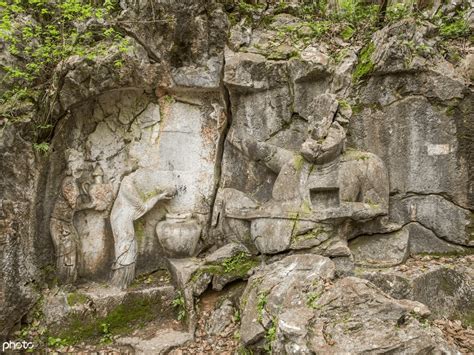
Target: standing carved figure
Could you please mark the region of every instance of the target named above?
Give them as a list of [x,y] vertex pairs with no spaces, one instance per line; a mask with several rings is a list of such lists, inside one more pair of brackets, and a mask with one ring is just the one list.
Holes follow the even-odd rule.
[[113,267],[112,285],[122,289],[131,284],[135,276],[135,267],[137,256],[137,243],[135,238],[134,221],[141,217],[153,207],[158,201],[171,199],[176,193],[175,187],[156,187],[152,189],[143,188],[143,182],[153,180],[154,175],[154,171],[148,171],[144,169],[127,176],[122,181],[118,194],[111,211],[111,225],[114,239],[115,249],[115,261]]
[[59,195],[55,202],[50,221],[50,232],[56,252],[56,262],[58,277],[61,283],[74,283],[77,277],[78,257],[78,234],[73,222],[80,195],[80,190],[76,180],[77,174],[81,171],[74,167],[75,160],[71,154],[68,159],[68,165],[65,178],[62,181]]

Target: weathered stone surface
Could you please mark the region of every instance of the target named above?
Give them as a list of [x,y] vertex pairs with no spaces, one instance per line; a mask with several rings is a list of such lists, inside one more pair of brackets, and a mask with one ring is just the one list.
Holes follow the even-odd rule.
[[443,340],[440,330],[423,327],[423,323],[430,313],[427,307],[418,302],[403,300],[396,300],[387,295],[368,281],[353,277],[346,277],[333,283],[329,281],[334,277],[335,266],[329,259],[319,256],[301,254],[287,257],[282,260],[270,265],[252,277],[242,297],[242,315],[241,338],[244,345],[258,350],[265,347],[275,353],[308,354],[316,352],[331,353],[341,353],[380,352],[389,350],[410,353],[428,351],[455,351]]
[[360,236],[350,241],[349,246],[354,256],[354,261],[356,265],[370,266],[375,267],[384,267],[396,265],[403,263],[409,257],[409,233],[407,229],[403,229],[396,232],[385,234],[380,234]]
[[367,269],[356,269],[356,275],[367,279],[389,295],[397,299],[405,298],[420,302],[428,306],[434,317],[439,318],[461,319],[468,324],[472,321],[472,312],[474,301],[474,287],[472,263],[472,256],[457,258],[444,257],[442,262],[437,262],[438,258],[423,260],[409,262],[404,268],[392,268],[375,271]]
[[354,261],[352,256],[341,256],[337,257],[334,257],[330,259],[335,263],[336,272],[336,276],[340,277],[345,276],[352,276],[355,266]]
[[[122,215],[120,200],[130,181],[145,195],[161,184],[178,190],[170,202],[145,206],[139,203],[124,232],[133,237],[130,251],[139,271],[152,271],[164,266],[164,253],[155,234],[157,224],[168,214],[191,213],[201,233],[192,239],[190,256],[230,243],[239,243],[217,251],[202,262],[179,265],[171,261],[177,284],[186,288],[187,306],[212,283],[214,289],[222,289],[228,282],[251,275],[256,259],[240,273],[222,273],[223,265],[240,252],[277,254],[273,260],[286,257],[282,252],[315,253],[333,257],[337,275],[351,275],[353,265],[347,240],[354,237],[355,262],[374,260],[378,266],[402,262],[408,253],[465,253],[472,248],[473,169],[472,136],[473,132],[472,53],[453,65],[439,49],[445,41],[428,21],[404,20],[389,24],[372,35],[371,71],[357,83],[352,74],[362,60],[359,39],[350,41],[314,33],[323,23],[310,24],[300,17],[304,8],[298,0],[279,6],[244,5],[226,1],[121,1],[114,22],[130,43],[127,53],[113,45],[95,58],[70,57],[57,67],[57,94],[48,156],[36,154],[31,147],[35,134],[27,122],[3,125],[9,120],[0,116],[0,336],[2,340],[39,296],[32,286],[44,283],[39,269],[48,270],[56,257],[65,257],[58,247],[55,255],[49,233],[56,241],[76,228],[78,241],[74,253],[78,279],[107,280],[113,260],[121,256],[112,254],[114,240],[110,220],[111,199],[118,203],[113,216]],[[74,149],[83,159],[73,185],[77,185],[78,200],[97,207],[73,210],[66,224],[59,223],[49,232],[52,213],[67,172],[64,150]],[[281,336],[296,339],[284,349],[288,352],[305,353],[308,313],[305,301],[280,315]],[[462,7],[470,27],[473,21],[472,1],[433,2],[419,5],[429,18],[438,13],[451,19]],[[444,270],[420,280],[419,299],[436,292],[427,286],[455,283],[456,295],[467,297],[458,275]],[[396,329],[391,351],[422,350],[429,340],[410,317],[409,324],[421,338],[416,346]],[[272,310],[265,305],[261,321],[248,325],[255,334],[247,336],[251,344],[273,327]],[[406,285],[398,275],[380,281],[385,289],[392,284],[394,295],[406,297]],[[356,334],[354,345],[347,345],[339,324],[333,333],[343,341],[333,346],[342,351],[362,351]],[[230,198],[246,197],[220,207],[219,193],[225,191]],[[228,31],[237,11],[249,12]],[[5,47],[0,44],[1,64],[10,64],[13,59],[3,54]],[[464,301],[447,294],[452,310]],[[353,280],[344,285],[366,292],[364,286]],[[96,167],[103,171],[102,183],[94,184]],[[328,13],[338,12],[337,0],[328,3]],[[247,215],[243,220],[230,210],[236,206]],[[50,305],[52,314],[62,312],[61,303]],[[254,207],[266,213],[249,218]],[[277,41],[290,33],[298,40]],[[387,233],[403,227],[403,231],[390,238]],[[258,295],[248,302],[260,308]],[[377,328],[381,312],[373,311]],[[466,45],[461,49],[462,55],[473,50]],[[409,251],[405,242],[405,231],[409,231]],[[115,68],[113,63],[121,57],[122,66]],[[406,348],[396,346],[407,339]],[[128,282],[135,276],[130,270]],[[360,333],[369,338],[371,332]]]
[[239,254],[242,253],[249,255],[249,251],[244,245],[237,243],[229,243],[224,246],[218,249],[205,257],[206,263],[214,264],[215,263],[221,263],[227,259]]
[[[352,277],[348,277],[338,281],[321,296],[317,303],[319,309],[314,312],[314,317],[309,323],[307,328],[311,330],[307,336],[307,345],[310,350],[315,351],[342,353],[380,352],[387,351],[413,353],[427,351],[443,351],[450,352],[454,350],[443,338],[439,330],[426,328],[422,325],[423,320],[429,313],[426,307],[420,303],[406,300],[397,301],[383,293],[372,284],[367,281]],[[283,333],[281,343],[285,344],[285,339],[292,346],[292,340],[287,338]],[[276,339],[281,339],[279,335]]]
[[54,260],[52,241],[45,238],[39,239],[35,237],[36,229],[35,193],[39,179],[39,170],[42,161],[36,159],[33,149],[12,126],[3,127],[0,136],[0,169],[1,173],[0,184],[0,341],[7,341],[9,332],[12,328],[28,311],[32,305],[39,297],[32,280],[43,280],[40,269]]
[[58,100],[57,115],[75,106],[109,91],[116,90],[123,88],[149,88],[153,86],[153,82],[158,81],[159,66],[155,63],[149,63],[147,54],[143,47],[133,38],[127,38],[130,44],[130,48],[125,55],[124,65],[118,70],[114,66],[114,62],[120,58],[122,54],[117,46],[108,48],[108,55],[100,56],[93,60],[77,56],[70,57],[64,64],[62,69],[64,77],[59,90]]
[[[192,89],[208,89],[216,84],[220,74],[210,62],[218,61],[222,56],[223,50],[227,37],[228,20],[222,9],[221,5],[216,2],[210,2],[202,0],[194,1],[147,3],[126,0],[120,2],[124,29],[142,44],[151,60],[162,63],[162,65],[171,67],[176,84],[181,84]],[[158,18],[167,20],[156,21]]]
[[[95,318],[104,318],[122,304],[128,306],[148,300],[156,301],[155,306],[159,308],[163,305],[169,305],[175,295],[175,288],[169,284],[157,286],[147,286],[143,288],[134,289],[123,291],[117,289],[96,284],[90,284],[74,290],[68,290],[64,288],[56,288],[47,293],[41,310],[45,316],[46,325],[55,325],[65,324],[79,314],[85,321]],[[62,330],[59,326],[55,330]]]
[[202,261],[196,258],[187,258],[185,259],[167,259],[168,269],[171,275],[174,282],[179,289],[184,289],[187,284],[191,279],[192,275],[203,265]]
[[468,253],[472,248],[465,247],[447,242],[439,237],[431,230],[418,223],[410,223],[407,227],[409,231],[409,247],[410,255],[425,254],[433,254],[438,255],[443,254],[452,255],[458,254],[460,255]]
[[469,246],[474,246],[474,242],[468,230],[472,224],[471,216],[472,212],[454,204],[445,198],[434,194],[425,196],[413,195],[409,195],[402,199],[393,198],[392,202],[390,214],[392,220],[398,223],[402,223],[410,221],[417,222],[425,228],[430,230],[439,238],[455,244]]
[[[470,245],[469,228],[471,217],[468,209],[472,207],[472,160],[469,140],[472,130],[472,93],[467,88],[464,67],[455,67],[430,48],[430,55],[421,55],[406,45],[412,42],[415,47],[432,48],[435,38],[432,26],[426,24],[420,25],[409,19],[377,32],[373,38],[375,51],[371,58],[375,67],[368,81],[357,90],[351,93],[357,103],[353,119],[349,123],[351,134],[350,141],[356,148],[370,151],[381,157],[389,169],[391,197],[391,218],[402,225],[416,220],[434,232],[439,237],[457,244]],[[408,205],[416,201],[412,219]],[[412,59],[404,63],[407,54]],[[444,225],[437,225],[442,218]]]
[[173,258],[186,257],[193,257],[199,252],[198,248],[198,244],[201,234],[202,227],[199,224],[196,219],[192,219],[192,214],[189,213],[185,214],[166,214],[166,220],[162,221],[157,224],[156,233],[164,254],[165,256]]
[[157,332],[154,337],[147,339],[136,337],[124,337],[117,339],[117,343],[123,345],[130,345],[134,349],[136,353],[143,354],[166,354],[174,348],[184,345],[192,340],[194,338],[190,333],[186,332],[165,329]]
[[435,316],[444,317],[452,317],[464,319],[468,322],[474,318],[474,274],[471,268],[470,272],[452,270],[446,267],[426,273],[412,281],[413,285],[413,289],[411,299],[416,300],[425,304],[430,308]]
[[232,323],[232,319],[234,316],[236,310],[230,300],[225,300],[218,308],[214,310],[211,316],[207,325],[206,326],[206,330],[209,335],[217,335],[223,331],[228,325]]
[[[227,140],[243,155],[265,165],[278,175],[273,185],[271,199],[261,204],[243,191],[227,188],[221,190],[214,211],[221,221],[218,225],[225,240],[237,235],[248,234],[258,250],[264,254],[272,254],[291,249],[308,249],[314,247],[311,251],[328,256],[344,256],[350,254],[345,241],[350,238],[354,232],[353,222],[360,222],[359,225],[387,214],[388,200],[387,176],[383,163],[373,154],[351,150],[344,151],[346,132],[338,121],[343,114],[350,118],[350,109],[344,108],[338,113],[340,104],[332,94],[322,94],[316,96],[300,113],[302,118],[309,121],[306,139],[299,149],[298,153],[254,138],[245,133],[244,128],[232,130],[227,136]],[[248,225],[234,225],[235,218],[249,222],[250,227],[247,232]]]
[[310,254],[288,256],[282,260],[269,265],[249,279],[247,288],[242,296],[241,305],[242,312],[241,331],[242,342],[246,345],[255,344],[263,341],[265,330],[269,328],[272,319],[289,308],[305,305],[307,301],[305,295],[300,292],[311,285],[315,286],[327,279],[333,278],[335,273],[334,263],[327,258]]

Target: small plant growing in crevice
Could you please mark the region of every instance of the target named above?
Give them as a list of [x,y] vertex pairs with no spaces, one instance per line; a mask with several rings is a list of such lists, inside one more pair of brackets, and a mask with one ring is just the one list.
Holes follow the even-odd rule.
[[186,309],[185,300],[183,295],[181,291],[179,291],[176,297],[173,299],[172,303],[173,309],[174,307],[177,313],[177,319],[181,321],[185,319],[186,317]]
[[266,330],[265,335],[265,343],[264,348],[268,353],[272,353],[272,344],[276,339],[277,328],[276,326],[277,322],[276,319],[273,319],[269,328]]
[[265,307],[265,306],[267,303],[267,294],[263,292],[260,292],[258,296],[257,305],[257,320],[260,322],[262,322],[263,318],[263,314]]
[[100,344],[108,344],[112,343],[113,340],[112,335],[110,329],[110,324],[106,322],[102,323],[100,325],[102,336],[100,340]]
[[241,321],[241,316],[240,311],[238,308],[234,313],[233,317],[233,321],[237,323]]
[[318,305],[318,302],[321,296],[321,293],[315,292],[309,292],[307,296],[307,304],[310,308],[315,309],[319,309],[320,307],[320,305]]

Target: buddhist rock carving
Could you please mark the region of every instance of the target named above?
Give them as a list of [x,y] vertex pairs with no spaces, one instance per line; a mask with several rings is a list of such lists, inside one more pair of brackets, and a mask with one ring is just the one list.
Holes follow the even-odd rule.
[[112,208],[110,219],[115,245],[115,259],[113,267],[113,271],[112,284],[119,288],[125,288],[132,282],[135,276],[135,265],[137,257],[137,243],[135,237],[135,232],[133,222],[144,215],[147,212],[160,200],[170,200],[176,193],[176,189],[170,186],[164,187],[144,187],[144,184],[150,181],[154,181],[153,171],[148,171],[143,169],[127,176],[122,180],[117,197]]
[[278,174],[273,187],[272,198],[266,203],[258,203],[240,191],[228,188],[220,191],[218,201],[216,205],[219,217],[214,219],[215,225],[218,221],[222,233],[231,239],[249,244],[249,235],[252,242],[261,253],[270,254],[290,249],[306,249],[313,248],[313,252],[333,256],[351,255],[346,243],[359,223],[375,219],[388,213],[388,179],[386,170],[381,160],[374,154],[345,149],[345,129],[341,126],[347,121],[337,114],[338,103],[332,95],[324,94],[314,100],[325,101],[327,110],[308,115],[308,135],[298,154],[264,142],[259,142],[233,131],[228,136],[228,141],[243,154],[263,164]]
[[56,261],[59,279],[62,283],[69,284],[74,283],[78,276],[79,263],[84,262],[84,256],[81,247],[81,235],[78,231],[74,222],[76,213],[80,211],[89,210],[103,211],[107,212],[112,203],[113,197],[112,185],[104,183],[103,178],[103,171],[98,164],[92,173],[94,180],[92,184],[88,182],[84,172],[85,166],[81,153],[72,149],[67,152],[68,161],[67,166],[66,175],[61,183],[60,191],[54,206],[50,221],[50,231],[56,253]]

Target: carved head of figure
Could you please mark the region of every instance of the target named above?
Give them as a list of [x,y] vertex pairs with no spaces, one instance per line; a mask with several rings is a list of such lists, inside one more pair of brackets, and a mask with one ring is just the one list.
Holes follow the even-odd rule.
[[67,175],[69,175],[77,179],[78,178],[82,176],[84,168],[84,158],[82,153],[76,150],[71,148],[72,149],[67,149],[65,153],[67,161]]
[[327,131],[325,136],[316,136],[316,140],[311,133],[301,146],[300,151],[301,155],[308,161],[315,164],[324,164],[329,162],[341,155],[344,149],[345,138],[346,136],[344,128],[336,121],[332,123]]
[[308,130],[308,137],[302,145],[300,149],[301,155],[308,161],[315,164],[324,164],[329,162],[341,155],[344,149],[344,145],[346,136],[345,129],[340,125],[344,121],[338,113],[338,108],[339,104],[334,95],[330,94],[323,94],[316,97],[306,109],[302,113],[309,123]]

